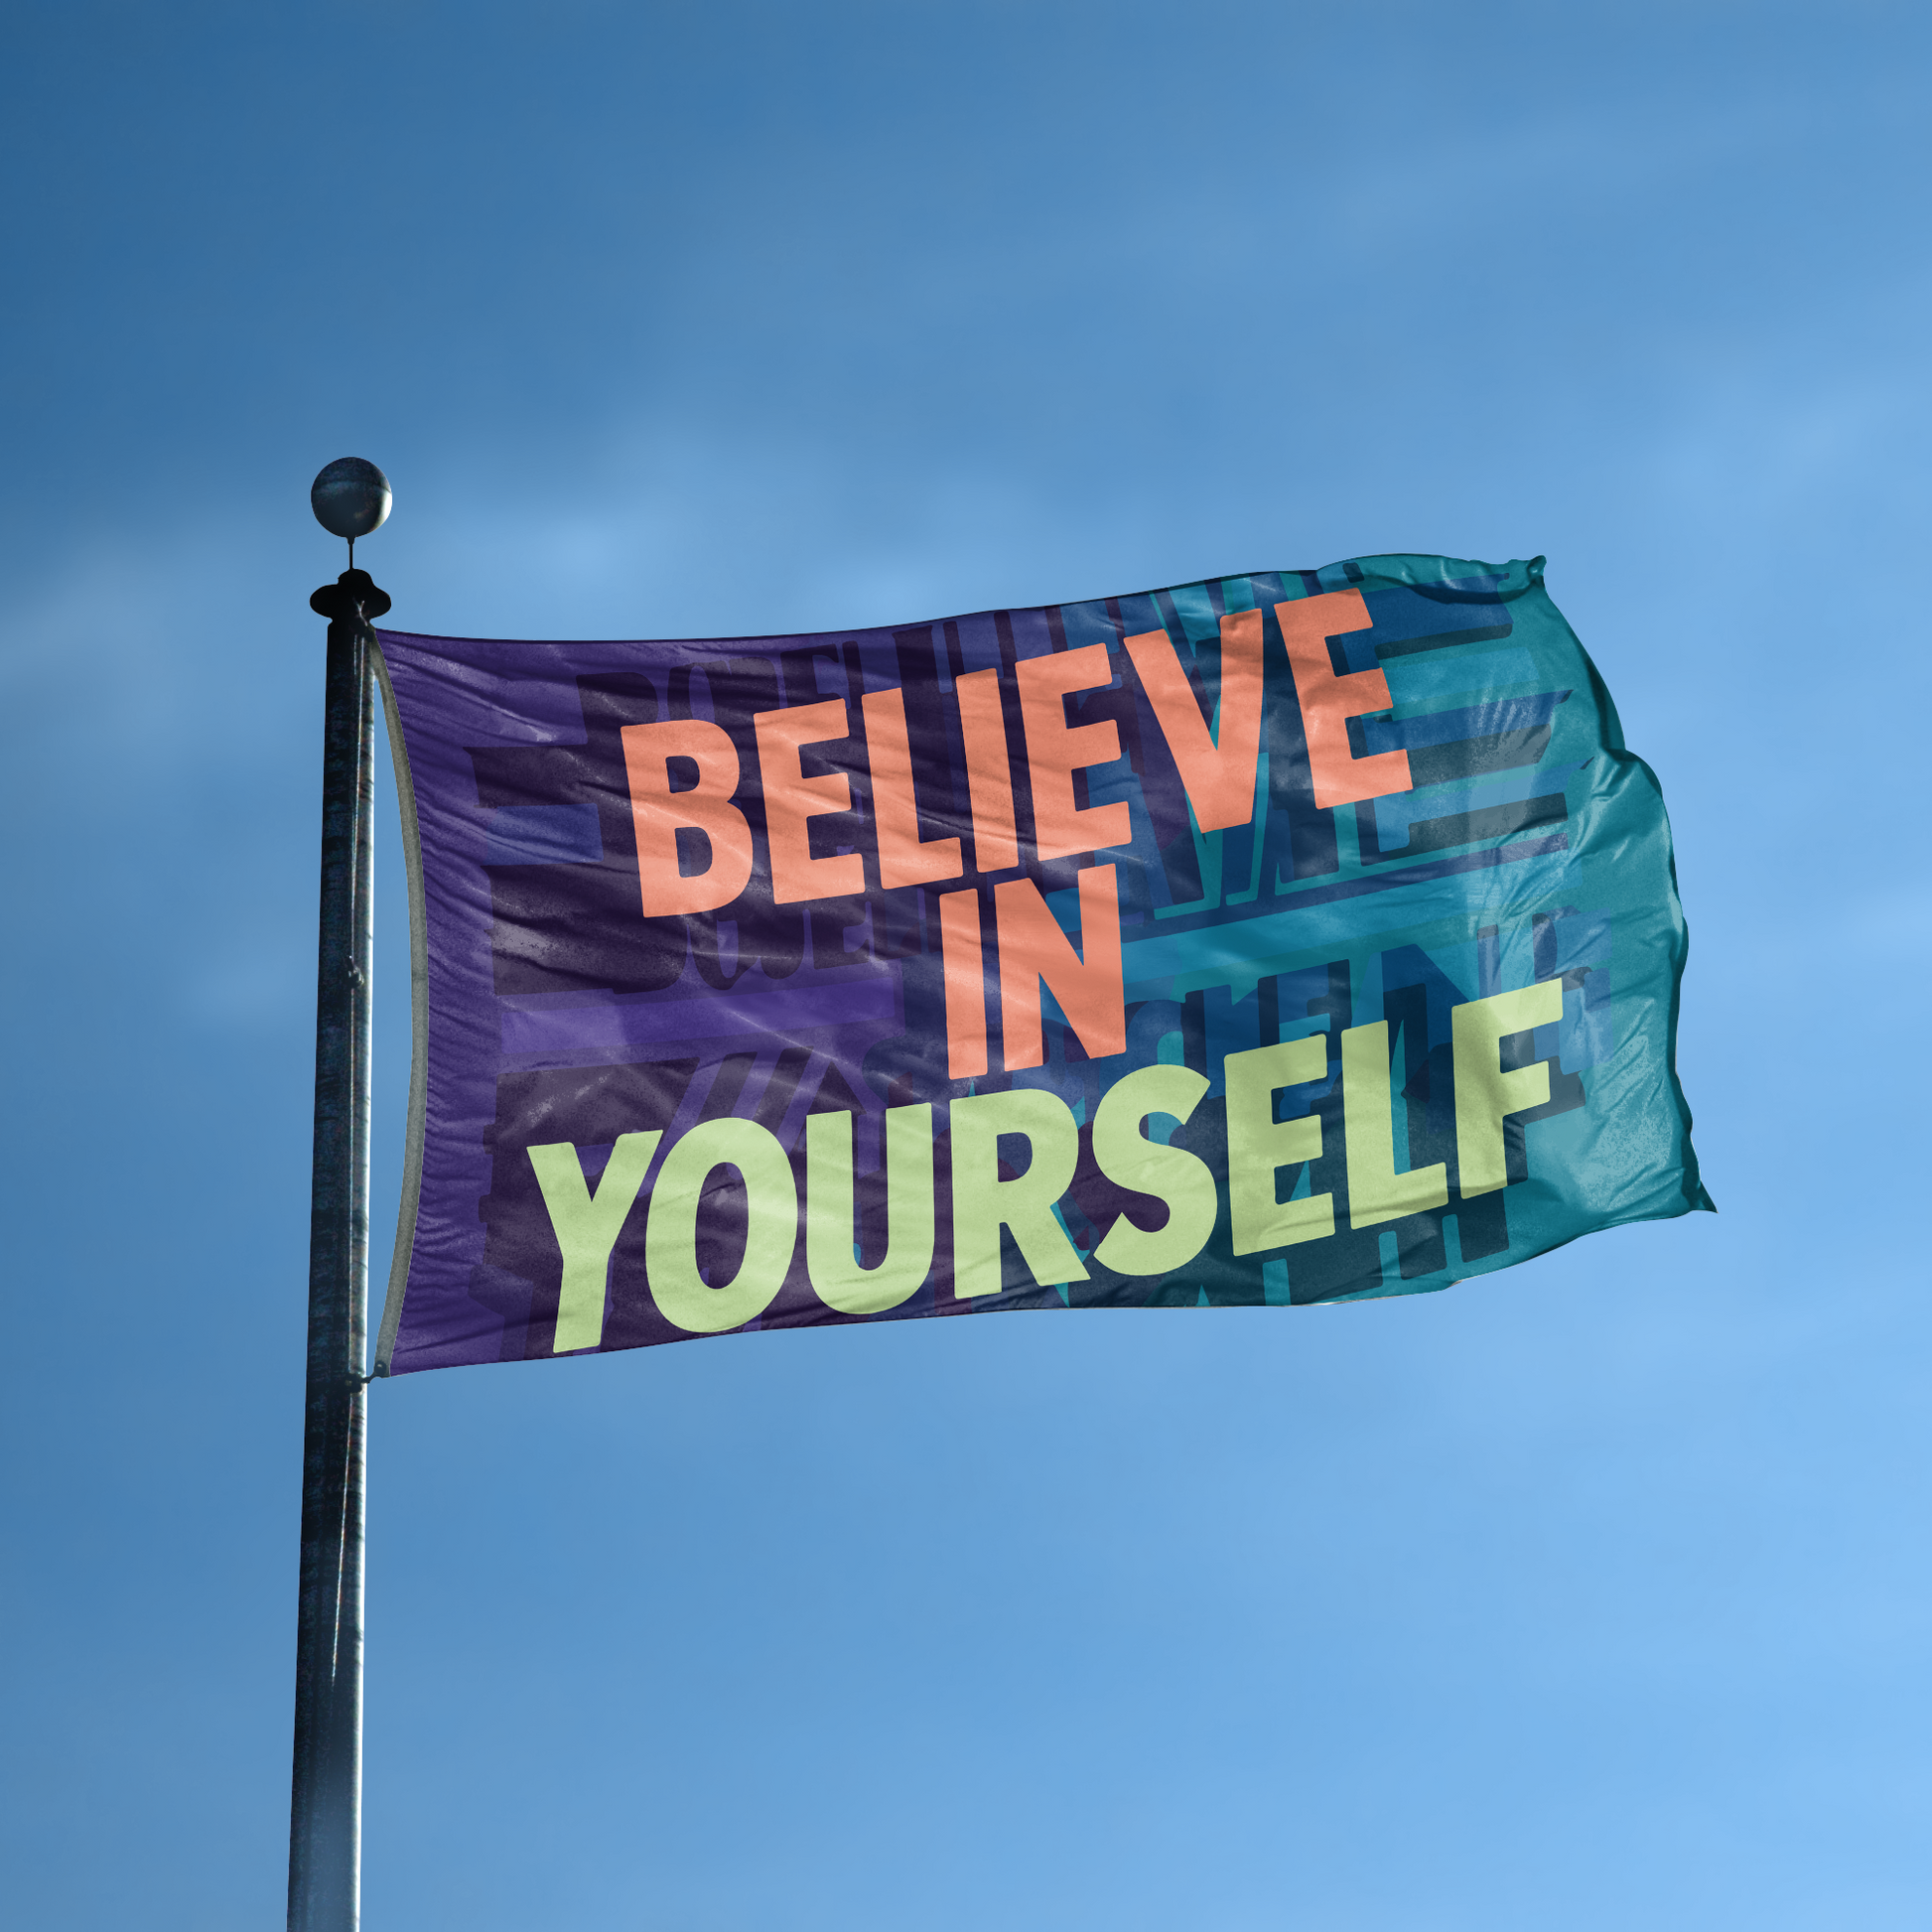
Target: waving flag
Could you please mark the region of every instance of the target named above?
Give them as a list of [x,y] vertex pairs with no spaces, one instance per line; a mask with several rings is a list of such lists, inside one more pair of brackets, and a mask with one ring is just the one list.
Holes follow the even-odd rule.
[[402,1228],[377,1358],[381,1372],[632,1347],[731,1330],[1018,1309],[1284,1305],[1423,1292],[1504,1267],[1602,1227],[1707,1208],[1672,1056],[1685,941],[1663,801],[1586,653],[1543,590],[1542,565],[1386,556],[1082,603],[810,636],[562,644],[380,634],[413,878],[417,1056]]

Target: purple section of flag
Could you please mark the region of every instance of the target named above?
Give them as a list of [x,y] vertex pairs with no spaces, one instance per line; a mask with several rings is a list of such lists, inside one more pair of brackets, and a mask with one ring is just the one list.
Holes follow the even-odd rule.
[[830,1026],[891,1019],[896,1012],[897,990],[891,975],[761,994],[720,994],[708,999],[615,1002],[533,1011],[506,1010],[502,1017],[502,1050],[506,1056],[526,1059],[717,1038],[750,1033],[794,1035]]

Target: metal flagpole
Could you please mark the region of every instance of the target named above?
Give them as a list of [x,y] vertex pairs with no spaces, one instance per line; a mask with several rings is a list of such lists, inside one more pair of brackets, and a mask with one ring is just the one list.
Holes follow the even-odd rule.
[[374,640],[370,621],[387,613],[391,600],[352,564],[353,539],[376,528],[389,512],[390,489],[380,470],[358,459],[344,459],[321,472],[311,495],[325,528],[349,540],[351,568],[312,596],[311,607],[328,620],[310,1282],[288,1922],[291,1932],[356,1932],[359,1905],[366,1299],[367,1282]]

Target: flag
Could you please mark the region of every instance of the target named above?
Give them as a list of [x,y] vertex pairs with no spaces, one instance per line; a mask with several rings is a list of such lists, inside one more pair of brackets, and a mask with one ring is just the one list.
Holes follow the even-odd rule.
[[1023,1309],[1282,1306],[1426,1292],[1511,1265],[1599,1228],[1707,1208],[1673,1057],[1686,937],[1659,784],[1624,743],[1605,685],[1544,589],[1542,564],[1385,556],[1073,604],[808,636],[568,643],[379,634],[411,874],[416,1052],[398,1251],[378,1346],[378,1372],[622,1349],[727,1331]]

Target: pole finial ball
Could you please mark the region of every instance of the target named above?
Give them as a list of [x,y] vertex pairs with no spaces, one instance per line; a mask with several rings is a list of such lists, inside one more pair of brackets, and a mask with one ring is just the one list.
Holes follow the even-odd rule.
[[373,464],[361,458],[343,458],[329,464],[316,476],[311,492],[312,507],[319,523],[333,535],[350,540],[369,534],[383,523],[391,510],[392,494],[387,477]]

